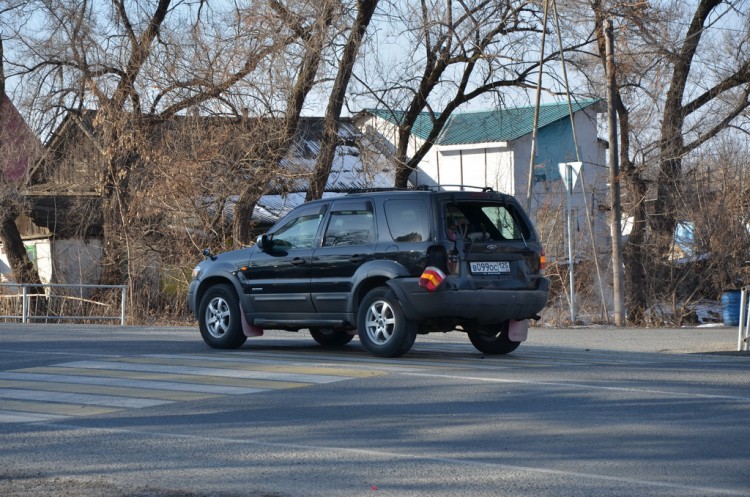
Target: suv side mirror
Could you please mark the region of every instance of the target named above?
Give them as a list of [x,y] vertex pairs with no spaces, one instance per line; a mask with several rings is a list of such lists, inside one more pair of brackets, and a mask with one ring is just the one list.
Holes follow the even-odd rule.
[[271,251],[273,247],[272,235],[262,234],[256,238],[256,243],[261,251],[266,252]]
[[202,252],[205,258],[210,258],[211,260],[215,260],[216,258],[215,254],[212,253],[209,248],[205,248]]

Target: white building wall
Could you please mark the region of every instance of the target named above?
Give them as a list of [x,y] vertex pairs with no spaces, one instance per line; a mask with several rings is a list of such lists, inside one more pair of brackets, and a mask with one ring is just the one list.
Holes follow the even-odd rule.
[[42,283],[48,283],[52,282],[53,274],[53,267],[52,244],[49,239],[43,239],[25,243],[26,246],[35,245],[36,255],[36,264],[39,276]]
[[54,275],[55,283],[70,284],[98,284],[101,275],[102,241],[94,239],[86,241],[79,239],[54,240]]
[[[24,241],[24,245],[35,253],[34,263],[37,269],[41,282],[45,284],[53,283],[70,284],[98,284],[101,272],[102,245],[99,240],[84,241],[77,239],[40,239]],[[1,244],[0,246],[0,283],[13,282],[12,272],[6,254]]]
[[503,147],[494,146],[488,147],[479,147],[459,146],[443,147],[435,146],[420,164],[420,169],[417,182],[421,184],[462,185],[481,187],[490,187],[498,191],[509,193],[513,191],[513,151]]
[[[46,284],[51,282],[52,274],[52,265],[51,244],[49,239],[41,239],[37,240],[24,240],[24,246],[34,254],[34,260],[32,261],[37,269],[41,282]],[[4,283],[15,282],[6,252],[2,244],[0,244],[0,283]]]
[[511,195],[515,195],[515,185],[514,187],[516,172],[514,169],[514,158],[515,152],[511,149],[508,148],[504,149],[496,149],[493,153],[488,155],[491,159],[489,163],[485,185],[491,187],[497,191]]

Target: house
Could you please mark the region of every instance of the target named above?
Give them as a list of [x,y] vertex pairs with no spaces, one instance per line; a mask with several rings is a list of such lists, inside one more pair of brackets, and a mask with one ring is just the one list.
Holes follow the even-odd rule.
[[[25,192],[33,202],[33,217],[35,222],[64,238],[75,236],[96,237],[101,235],[100,213],[84,223],[69,211],[79,210],[83,199],[94,199],[95,208],[101,195],[101,179],[104,172],[101,137],[94,124],[95,110],[68,114],[46,145],[44,154],[31,170],[33,185]],[[245,155],[252,142],[266,138],[265,133],[271,120],[262,118],[240,119],[228,117],[177,116],[167,121],[157,120],[147,126],[139,154],[152,157],[165,154],[170,161],[201,162],[202,174],[211,181],[231,176],[237,186],[227,193],[228,202],[215,207],[230,219],[242,180],[235,173],[242,174],[242,170],[231,168],[245,159]],[[304,199],[307,178],[314,168],[323,134],[323,117],[302,117],[288,155],[280,162],[282,173],[273,186],[278,192],[263,197],[256,207],[253,218],[260,224],[268,226]],[[387,160],[362,145],[359,133],[349,118],[341,118],[338,123],[340,142],[337,148],[326,188],[326,192],[343,192],[359,188],[393,185],[393,175]],[[202,198],[206,203],[216,199]]]
[[[514,196],[526,206],[535,107],[527,107],[453,113],[410,179],[412,184],[467,185],[492,188]],[[578,161],[568,103],[541,104],[539,111],[536,154],[533,165],[531,212],[538,230],[545,239],[548,255],[566,258],[562,233],[565,224],[566,192],[558,164]],[[595,240],[609,236],[603,207],[606,203],[606,143],[597,136],[597,116],[603,109],[600,100],[583,100],[572,103],[576,135],[582,168],[571,198],[575,231],[580,234],[578,244],[585,243],[589,247],[587,209],[593,216]],[[354,117],[360,131],[373,142],[379,142],[383,150],[395,150],[398,122],[403,113],[375,109],[365,111]],[[432,119],[428,113],[422,113],[413,127],[407,155],[412,155],[425,141],[432,129]]]

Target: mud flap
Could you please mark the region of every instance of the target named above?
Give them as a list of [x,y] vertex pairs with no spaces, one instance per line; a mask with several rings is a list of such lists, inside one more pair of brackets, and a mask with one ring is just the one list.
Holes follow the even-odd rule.
[[509,323],[508,337],[511,341],[518,342],[522,342],[527,340],[528,335],[529,319],[525,319],[520,321],[514,320],[510,320]]
[[253,337],[262,336],[264,332],[263,328],[251,325],[247,321],[245,315],[244,310],[241,309],[240,313],[242,329],[245,336],[249,337]]

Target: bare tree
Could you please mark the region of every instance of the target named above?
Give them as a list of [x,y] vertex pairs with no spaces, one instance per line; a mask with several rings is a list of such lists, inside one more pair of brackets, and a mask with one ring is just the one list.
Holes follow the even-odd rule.
[[379,0],[357,0],[356,16],[349,31],[349,35],[344,46],[339,64],[337,74],[329,98],[324,121],[324,132],[314,172],[309,183],[306,200],[321,198],[330,174],[334,155],[338,142],[338,136],[337,121],[341,116],[344,100],[363,38],[377,7]]
[[[319,70],[325,45],[329,38],[329,29],[333,23],[339,6],[336,0],[323,0],[312,5],[313,12],[302,10],[297,12],[277,0],[271,0],[271,6],[297,41],[299,68],[290,80],[293,82],[287,94],[286,104],[284,108],[282,124],[277,135],[270,140],[253,149],[246,159],[259,173],[278,170],[278,165],[288,153],[298,127],[305,100],[315,84],[315,78]],[[246,186],[240,195],[234,213],[234,238],[236,243],[245,245],[251,243],[252,214],[257,201],[269,188],[269,182],[255,181]]]
[[[211,19],[204,18],[208,4],[195,11],[188,4],[162,0],[153,5],[113,0],[110,6],[86,1],[51,4],[40,1],[36,15],[49,17],[50,29],[38,35],[28,34],[22,41],[28,49],[30,63],[16,67],[16,72],[38,88],[37,101],[39,110],[60,109],[74,112],[87,105],[97,109],[94,125],[105,165],[101,183],[106,268],[101,281],[109,283],[121,283],[129,278],[128,264],[133,260],[129,245],[143,231],[137,223],[138,213],[130,211],[133,200],[133,173],[152,152],[148,135],[154,118],[165,120],[194,109],[233,111],[239,114],[243,106],[237,104],[243,91],[247,95],[260,94],[245,81],[278,47],[288,41],[260,11],[236,9],[224,12],[211,12]],[[237,97],[232,101],[229,90],[235,90]]]
[[[535,3],[522,0],[487,1],[478,0],[469,2],[422,2],[412,11],[406,11],[403,16],[403,31],[396,37],[409,39],[409,51],[402,71],[380,68],[387,76],[377,86],[367,80],[372,78],[372,71],[358,77],[358,81],[378,100],[379,106],[389,108],[399,124],[395,156],[396,171],[395,184],[398,188],[406,186],[409,176],[427,153],[452,113],[468,102],[493,93],[503,99],[501,90],[529,88],[535,86],[531,80],[540,63],[534,56],[539,45],[539,36],[544,28],[541,24],[539,8]],[[422,146],[410,154],[408,149],[414,125],[423,112],[427,112],[431,121],[431,129]],[[556,52],[547,59],[557,57]]]
[[[697,3],[687,30],[668,56],[671,71],[664,103],[659,140],[659,169],[657,195],[650,227],[657,237],[656,256],[663,256],[668,252],[678,219],[676,204],[682,196],[682,162],[686,155],[698,149],[729,127],[742,112],[750,106],[750,53],[746,50],[729,57],[730,64],[715,71],[712,78],[698,67],[698,53],[702,40],[711,26],[711,16],[721,16],[739,8],[747,2],[739,1],[702,0]],[[691,132],[689,119],[694,115],[700,122],[700,131]],[[689,86],[695,83],[695,73],[701,73],[699,91],[692,91]],[[715,114],[712,120],[706,112]]]
[[[702,156],[721,133],[741,126],[738,119],[750,104],[750,56],[745,48],[748,42],[746,30],[739,39],[734,27],[732,44],[720,45],[718,23],[742,11],[743,1],[700,1],[690,6],[675,2],[657,7],[641,2],[610,3],[593,0],[588,3],[594,14],[600,59],[604,60],[602,25],[605,18],[612,17],[619,24],[616,108],[620,127],[620,150],[621,176],[629,196],[628,205],[632,228],[625,249],[628,298],[628,318],[632,323],[645,320],[647,310],[659,300],[675,300],[683,281],[674,265],[675,231],[681,221],[698,213],[689,208],[697,198],[685,189],[684,163],[699,164]],[[683,24],[673,21],[686,18],[687,29],[679,29]],[[638,117],[633,121],[634,108]]]

